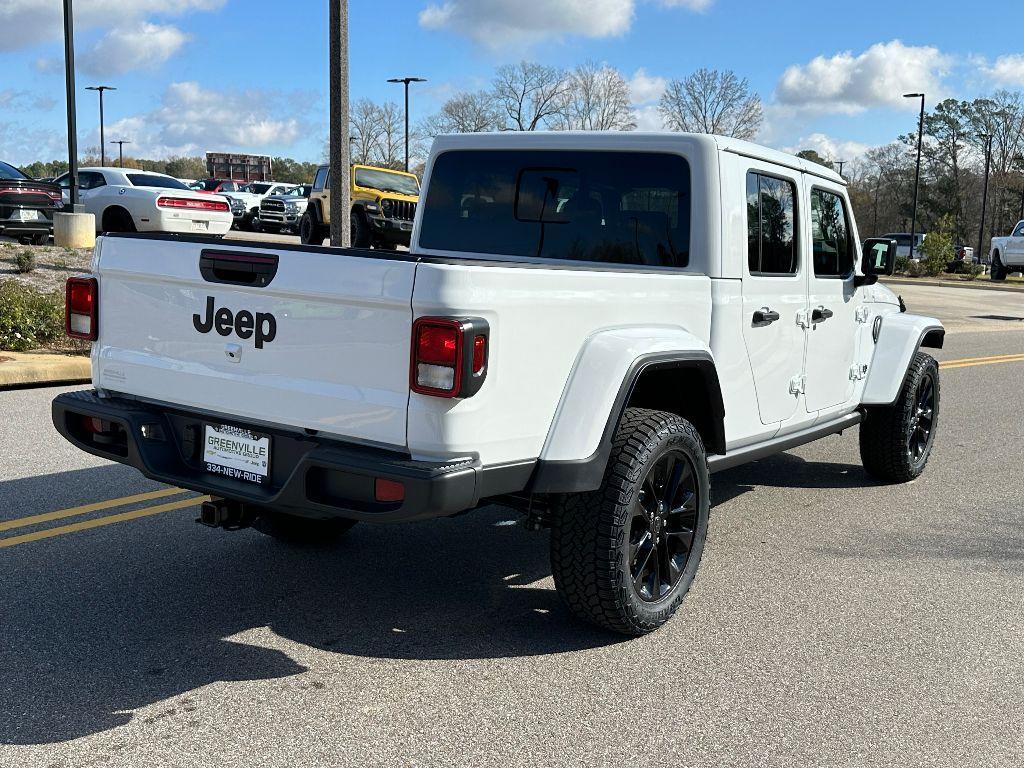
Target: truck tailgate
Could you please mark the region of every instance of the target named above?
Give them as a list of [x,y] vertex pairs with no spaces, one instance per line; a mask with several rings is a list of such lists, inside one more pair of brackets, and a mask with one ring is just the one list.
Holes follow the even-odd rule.
[[[317,430],[327,434],[390,447],[405,446],[411,324],[411,300],[416,263],[398,256],[373,257],[365,253],[312,248],[277,248],[269,244],[213,243],[167,238],[115,236],[99,239],[95,265],[99,278],[99,338],[93,349],[93,382],[97,388],[206,411],[230,418]],[[246,286],[248,270],[263,275]]]

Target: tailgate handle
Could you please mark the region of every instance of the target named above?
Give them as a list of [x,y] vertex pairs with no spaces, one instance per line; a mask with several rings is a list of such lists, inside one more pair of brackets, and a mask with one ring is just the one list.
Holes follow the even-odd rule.
[[207,282],[232,284],[254,287],[262,287],[268,285],[277,273],[279,258],[277,254],[260,254],[214,250],[202,250],[199,265],[202,276]]

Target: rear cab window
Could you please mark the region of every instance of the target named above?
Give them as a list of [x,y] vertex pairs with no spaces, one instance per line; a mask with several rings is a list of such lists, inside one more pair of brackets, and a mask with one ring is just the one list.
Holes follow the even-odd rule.
[[522,150],[454,150],[439,155],[433,164],[422,215],[418,244],[429,249],[532,259],[588,262],[653,267],[685,268],[689,263],[691,204],[690,166],[682,156],[661,152]]

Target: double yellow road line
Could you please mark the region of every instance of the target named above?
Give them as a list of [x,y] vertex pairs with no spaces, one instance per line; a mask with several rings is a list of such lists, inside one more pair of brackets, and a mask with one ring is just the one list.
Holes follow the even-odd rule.
[[[190,496],[186,498],[109,515],[7,537],[0,538],[0,549],[74,532],[105,526],[197,505],[209,500],[209,496]],[[182,494],[188,492],[176,487],[122,497],[85,505],[0,522],[0,532],[27,527],[115,508],[137,504]]]
[[959,359],[940,362],[938,366],[942,369],[951,369],[1005,363],[1024,362],[1024,354],[1009,354],[986,357],[970,358]]

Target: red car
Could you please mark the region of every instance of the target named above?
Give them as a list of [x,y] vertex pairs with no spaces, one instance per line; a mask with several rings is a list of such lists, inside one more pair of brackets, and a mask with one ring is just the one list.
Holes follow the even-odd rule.
[[214,194],[241,191],[243,184],[230,179],[209,178],[197,181],[188,186],[194,191]]

